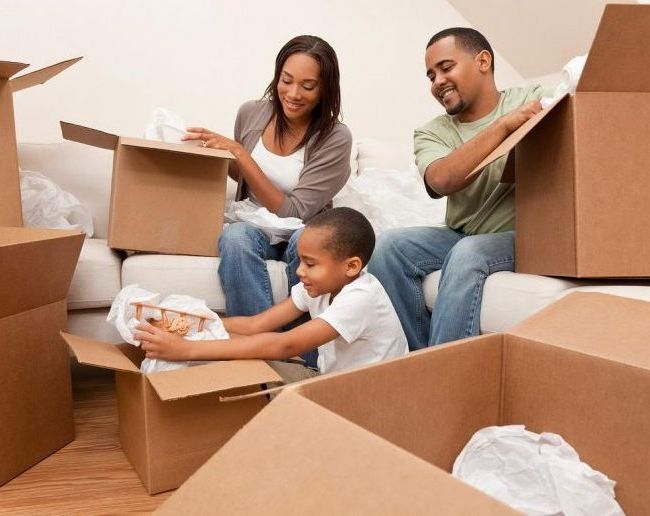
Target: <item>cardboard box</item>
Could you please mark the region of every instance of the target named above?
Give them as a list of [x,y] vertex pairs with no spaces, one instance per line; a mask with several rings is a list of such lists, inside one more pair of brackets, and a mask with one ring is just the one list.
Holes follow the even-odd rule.
[[650,218],[647,213],[650,202],[650,146],[647,141],[650,130],[650,72],[644,64],[650,62],[650,47],[639,35],[650,34],[650,5],[607,5],[593,42],[575,95],[566,97],[534,117],[512,134],[476,168],[475,172],[514,148],[514,166],[516,173],[516,272],[584,278],[627,277],[650,277],[650,238]]
[[61,122],[62,135],[66,139],[114,151],[113,169],[108,234],[108,246],[116,249],[202,256],[217,256],[217,241],[223,228],[228,162],[235,157],[229,152],[197,146],[118,136],[82,126]]
[[514,514],[510,509],[444,473],[450,471],[456,457],[477,430],[490,425],[525,424],[530,431],[559,433],[576,449],[583,461],[617,481],[616,496],[626,514],[647,514],[650,510],[650,352],[650,303],[602,294],[575,293],[544,309],[505,334],[486,335],[412,353],[406,357],[289,386],[161,506],[159,514],[202,514],[216,509],[225,514]]
[[30,65],[22,63],[5,61],[0,61],[0,226],[22,226],[22,216],[15,127],[13,101],[13,93],[45,82],[81,59],[80,57],[15,77],[13,76]]
[[72,399],[68,351],[58,332],[65,327],[67,314],[66,297],[84,238],[78,231],[71,231],[0,227],[0,341],[2,348],[2,359],[0,363],[0,486],[74,439]]
[[232,403],[219,401],[221,396],[261,391],[261,384],[283,381],[263,360],[222,361],[178,370],[147,374],[140,373],[139,366],[143,358],[140,348],[127,344],[120,345],[98,342],[68,334],[62,334],[80,363],[115,370],[120,442],[124,452],[150,494],[177,488],[183,482],[267,403],[265,395]]

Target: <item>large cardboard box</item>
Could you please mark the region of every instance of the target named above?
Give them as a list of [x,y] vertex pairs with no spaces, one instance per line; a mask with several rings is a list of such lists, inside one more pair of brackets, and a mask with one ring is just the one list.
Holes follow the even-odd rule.
[[587,278],[616,277],[650,277],[650,215],[650,147],[647,140],[650,133],[650,71],[644,63],[650,62],[650,48],[645,37],[650,31],[650,5],[607,5],[593,42],[575,95],[565,97],[533,118],[512,134],[476,168],[476,172],[514,148],[514,165],[516,176],[516,272]]
[[282,379],[264,361],[254,360],[217,362],[178,370],[147,374],[140,373],[139,366],[143,358],[140,348],[128,344],[118,345],[99,342],[68,334],[62,334],[80,363],[115,370],[120,442],[124,452],[150,494],[177,488],[182,483],[267,403],[266,396],[259,396],[233,403],[220,401],[220,397],[260,391],[262,384],[281,383]]
[[0,226],[10,226],[17,227],[22,226],[22,216],[15,127],[13,101],[13,93],[45,82],[81,59],[79,58],[68,60],[51,66],[15,77],[17,73],[30,65],[18,62],[0,61]]
[[118,136],[82,126],[61,122],[62,135],[66,139],[114,151],[108,235],[108,246],[116,249],[202,256],[217,256],[217,241],[223,228],[228,162],[235,157],[230,152],[197,146]]
[[74,439],[72,400],[68,350],[58,332],[65,327],[67,314],[66,297],[84,238],[79,232],[71,231],[0,227],[0,343],[2,354],[0,362],[0,486]]
[[574,293],[543,310],[505,334],[492,334],[415,352],[406,357],[289,386],[160,507],[160,514],[515,514],[510,509],[446,474],[474,431],[493,425],[524,424],[530,431],[559,433],[577,450],[583,461],[617,481],[616,498],[629,515],[650,514],[650,345],[650,303],[602,294]]

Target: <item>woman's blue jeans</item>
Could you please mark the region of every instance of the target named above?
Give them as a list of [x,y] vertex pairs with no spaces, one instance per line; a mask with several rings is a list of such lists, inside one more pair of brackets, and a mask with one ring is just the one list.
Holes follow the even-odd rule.
[[260,230],[244,222],[235,222],[224,228],[218,243],[220,258],[218,273],[225,296],[226,316],[245,316],[259,314],[274,305],[270,276],[267,269],[266,260],[275,260],[287,262],[287,274],[289,293],[292,286],[298,283],[296,272],[299,262],[295,245],[302,230],[295,231],[288,242],[272,245],[269,238]]
[[[514,231],[469,236],[446,227],[413,227],[386,231],[378,240],[367,269],[380,280],[393,304],[404,329],[411,350],[418,349],[479,334],[481,302],[485,280],[490,274],[500,271],[512,271],[514,266]],[[436,299],[431,313],[427,310],[422,284],[425,277],[435,270],[442,270]]]

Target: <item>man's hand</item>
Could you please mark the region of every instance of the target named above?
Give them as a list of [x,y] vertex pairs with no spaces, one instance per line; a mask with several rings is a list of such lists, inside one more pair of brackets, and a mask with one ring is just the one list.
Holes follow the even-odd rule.
[[507,132],[509,134],[516,130],[528,120],[541,111],[542,107],[539,100],[533,100],[523,105],[507,114],[502,116],[500,120]]
[[141,322],[135,327],[139,331],[133,336],[136,340],[141,342],[141,347],[146,354],[146,357],[152,359],[160,359],[174,361],[182,361],[191,360],[192,342],[189,341],[175,334],[169,333],[153,326],[147,322]]

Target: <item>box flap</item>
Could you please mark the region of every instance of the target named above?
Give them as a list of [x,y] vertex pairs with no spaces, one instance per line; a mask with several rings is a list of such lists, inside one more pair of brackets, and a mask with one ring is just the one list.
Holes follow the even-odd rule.
[[587,60],[577,87],[577,91],[590,92],[650,92],[650,70],[647,65],[650,61],[650,47],[647,43],[647,36],[650,32],[650,5],[639,5],[607,4],[589,52]]
[[139,369],[135,365],[131,360],[124,355],[117,345],[109,343],[96,341],[67,333],[61,331],[61,335],[75,355],[80,363],[108,369],[129,372],[140,373]]
[[8,79],[20,71],[28,67],[29,65],[24,63],[4,61],[0,61],[0,79]]
[[173,152],[187,154],[228,159],[236,159],[230,152],[223,150],[207,148],[200,146],[190,144],[163,142],[163,141],[129,137],[120,137],[120,145]]
[[[557,105],[570,95],[566,94],[555,101],[550,105],[534,116],[513,132],[498,146],[478,165],[468,174],[468,178],[472,177],[480,173],[483,168],[506,154],[515,147],[518,142],[520,141],[554,109]],[[511,182],[512,177],[506,174],[503,182]],[[511,164],[514,165],[514,160]]]
[[574,292],[542,310],[513,328],[508,334],[548,344],[650,370],[650,302],[599,293]]
[[265,362],[261,360],[235,360],[231,361],[223,361],[171,371],[160,372],[147,375],[149,381],[162,401],[166,401],[199,395],[266,383],[282,383],[282,378]]
[[115,150],[119,139],[118,136],[95,129],[79,125],[61,121],[60,124],[63,138],[69,140],[109,150]]
[[0,227],[0,318],[65,299],[71,282],[84,239],[84,235],[78,231],[24,228]]
[[162,514],[206,514],[218,507],[220,513],[229,514],[432,514],[520,514],[452,477],[443,471],[293,392],[284,392],[263,410],[173,494],[155,513]]
[[35,85],[42,84],[71,66],[83,58],[81,57],[71,59],[22,75],[11,80],[12,91],[15,92],[28,88]]

